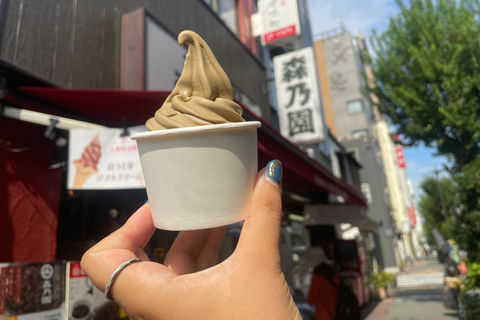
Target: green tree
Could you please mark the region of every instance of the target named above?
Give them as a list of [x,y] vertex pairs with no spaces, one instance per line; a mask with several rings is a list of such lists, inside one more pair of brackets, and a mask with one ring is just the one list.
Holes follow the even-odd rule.
[[480,261],[480,174],[480,159],[476,159],[464,167],[463,171],[455,177],[459,186],[460,204],[459,213],[454,228],[455,239],[461,248],[468,251],[470,261]]
[[480,33],[479,0],[410,0],[408,7],[400,0],[396,0],[400,10],[399,16],[390,19],[389,26],[385,32],[379,34],[374,30],[371,40],[376,59],[371,63],[375,79],[370,91],[378,96],[378,108],[391,119],[405,139],[404,144],[410,146],[423,142],[427,145],[437,148],[439,154],[449,156],[460,167],[480,156]]
[[[438,229],[445,239],[449,239],[453,238],[454,232],[454,219],[453,217],[459,204],[459,200],[457,196],[458,192],[458,188],[456,183],[452,179],[444,177],[437,180],[434,176],[429,176],[424,178],[420,185],[423,191],[418,204],[419,210],[424,219],[424,228],[425,234],[430,243],[435,243],[434,239],[431,232],[434,228]],[[442,199],[441,200],[440,192],[442,192],[445,203],[446,211],[447,212],[443,213]]]

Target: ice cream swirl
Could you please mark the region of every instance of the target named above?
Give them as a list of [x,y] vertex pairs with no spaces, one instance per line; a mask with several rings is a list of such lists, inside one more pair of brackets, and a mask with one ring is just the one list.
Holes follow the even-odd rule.
[[192,31],[182,31],[177,38],[180,45],[188,44],[188,49],[182,73],[174,89],[154,116],[147,121],[146,125],[149,130],[158,130],[234,122],[241,122],[245,121],[242,117],[242,108],[233,101],[233,91],[230,81],[206,43],[200,36]]

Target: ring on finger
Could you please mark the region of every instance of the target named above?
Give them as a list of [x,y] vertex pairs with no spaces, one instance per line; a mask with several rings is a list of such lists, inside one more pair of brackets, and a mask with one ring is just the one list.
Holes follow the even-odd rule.
[[114,282],[121,271],[128,266],[132,264],[137,262],[141,262],[141,260],[137,258],[133,258],[123,263],[115,270],[106,286],[105,291],[105,296],[108,300],[112,301],[114,300],[110,293],[111,288]]

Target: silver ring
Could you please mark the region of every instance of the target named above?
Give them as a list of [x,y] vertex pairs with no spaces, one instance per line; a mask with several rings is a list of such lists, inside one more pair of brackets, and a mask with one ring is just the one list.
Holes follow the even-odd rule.
[[118,275],[123,269],[129,265],[137,262],[141,262],[141,260],[137,258],[133,258],[123,263],[115,270],[106,286],[105,291],[105,296],[108,300],[112,301],[114,300],[110,293],[111,286],[112,286]]

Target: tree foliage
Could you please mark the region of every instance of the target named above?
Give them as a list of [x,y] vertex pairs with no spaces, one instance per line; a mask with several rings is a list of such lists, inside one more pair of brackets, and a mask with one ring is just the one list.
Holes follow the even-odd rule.
[[460,167],[480,156],[480,20],[478,15],[480,6],[478,0],[411,0],[408,7],[400,0],[396,0],[400,10],[399,16],[390,19],[389,27],[381,35],[374,31],[371,40],[376,59],[371,63],[375,79],[371,92],[375,94],[379,100],[376,104],[393,122],[405,139],[404,144],[411,146],[423,142],[428,146],[436,147],[439,154],[450,156]]
[[461,204],[458,217],[455,226],[454,235],[455,233],[455,239],[462,249],[468,250],[470,261],[480,261],[480,159],[476,159],[464,167],[462,172],[456,177],[459,187],[460,202]]
[[[424,219],[424,228],[425,234],[430,243],[435,243],[434,239],[431,232],[434,228],[438,229],[445,239],[449,239],[453,237],[454,233],[454,220],[453,215],[459,204],[457,195],[458,193],[458,188],[456,184],[452,179],[444,177],[438,180],[432,176],[424,178],[420,185],[423,191],[418,206],[421,214]],[[442,191],[445,202],[446,211],[443,215],[442,201],[440,195]]]

